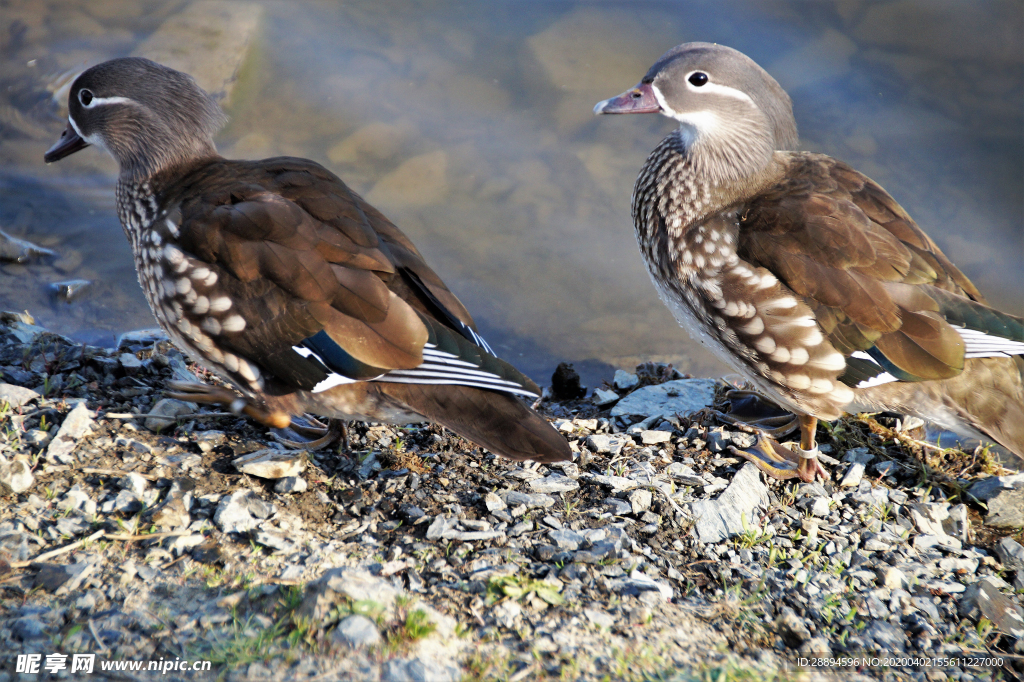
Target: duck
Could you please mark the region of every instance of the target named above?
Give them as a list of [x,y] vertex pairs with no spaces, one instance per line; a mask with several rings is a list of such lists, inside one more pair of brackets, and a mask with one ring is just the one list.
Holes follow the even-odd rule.
[[918,417],[962,434],[997,444],[1024,463],[1024,320],[995,309],[885,189],[847,164],[826,155],[797,150],[798,134],[790,97],[769,73],[742,52],[720,44],[690,41],[668,51],[653,64],[637,85],[594,106],[595,115],[658,113],[679,123],[647,157],[633,188],[631,211],[639,250],[657,292],[683,328],[763,395],[794,414],[790,431],[799,430],[799,442],[788,448],[777,440],[785,431],[758,429],[754,447],[736,451],[771,477],[808,482],[830,478],[819,459],[816,425],[851,413],[888,411]]
[[172,384],[172,396],[206,404],[220,404],[278,430],[302,422],[303,415],[398,424],[428,421],[439,424],[494,453],[510,459],[550,463],[572,459],[568,442],[525,401],[541,393],[534,382],[494,353],[471,316],[404,233],[330,171],[312,160],[287,157],[232,161],[219,155],[213,138],[227,119],[214,99],[188,75],[147,59],[130,57],[101,62],[79,74],[69,90],[67,129],[43,157],[50,164],[90,146],[105,150],[117,161],[116,206],[119,220],[130,243],[140,285],[157,322],[178,349],[228,383],[226,387],[190,382]]

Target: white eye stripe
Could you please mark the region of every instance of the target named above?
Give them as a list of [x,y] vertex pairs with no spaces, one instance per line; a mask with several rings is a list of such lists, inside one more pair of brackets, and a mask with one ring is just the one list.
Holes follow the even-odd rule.
[[119,96],[109,97],[99,97],[93,96],[91,100],[88,104],[82,104],[83,108],[92,109],[99,105],[116,104],[131,104],[135,102],[131,99]]
[[694,90],[700,90],[706,93],[710,92],[747,102],[753,105],[753,100],[744,92],[734,88],[709,81],[700,87],[694,86],[687,81],[687,86]]

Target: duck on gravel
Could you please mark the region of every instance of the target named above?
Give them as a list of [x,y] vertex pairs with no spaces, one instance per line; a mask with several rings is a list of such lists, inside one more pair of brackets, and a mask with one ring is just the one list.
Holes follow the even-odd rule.
[[955,431],[996,443],[1024,459],[1024,320],[989,307],[981,293],[881,186],[846,164],[825,155],[796,151],[797,130],[789,96],[766,71],[745,55],[727,46],[697,42],[678,45],[660,58],[634,88],[595,105],[595,114],[662,114],[680,124],[650,154],[633,188],[632,213],[639,248],[655,287],[682,326],[764,394],[794,413],[793,424],[773,431],[776,437],[800,427],[800,442],[794,451],[760,429],[756,446],[738,452],[771,476],[809,481],[829,475],[819,462],[815,433],[818,420],[833,420],[845,413],[888,410],[930,420]]
[[70,90],[68,125],[60,140],[44,155],[47,162],[54,162],[91,145],[108,151],[120,165],[115,198],[120,221],[131,244],[139,279],[155,318],[176,346],[238,390],[192,383],[174,385],[178,398],[226,406],[280,429],[301,414],[396,423],[433,421],[500,455],[516,460],[551,462],[571,459],[569,443],[545,420],[522,401],[540,393],[535,383],[497,356],[479,333],[468,311],[396,226],[325,168],[308,159],[283,157],[252,161],[229,160],[219,156],[212,138],[226,119],[215,101],[188,75],[142,58],[120,58],[93,66],[77,77]]

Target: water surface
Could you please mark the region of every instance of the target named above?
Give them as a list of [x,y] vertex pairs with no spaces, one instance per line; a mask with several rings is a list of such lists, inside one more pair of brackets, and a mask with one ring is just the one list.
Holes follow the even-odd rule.
[[[629,204],[633,181],[648,152],[672,129],[672,121],[656,117],[593,117],[592,105],[633,85],[660,54],[680,41],[701,40],[733,45],[766,67],[792,95],[803,147],[847,160],[885,186],[996,305],[1019,316],[1024,313],[1024,11],[1020,2],[761,2],[402,2],[255,2],[263,15],[228,110],[231,120],[217,140],[223,154],[247,159],[283,154],[312,158],[332,169],[402,228],[470,310],[497,351],[545,384],[558,361],[574,361],[592,387],[617,368],[656,358],[698,375],[718,375],[724,369],[679,329],[651,286],[633,241]],[[60,251],[60,259],[0,266],[0,309],[29,310],[42,324],[86,342],[109,343],[123,330],[153,326],[113,207],[114,163],[93,149],[47,167],[41,155],[63,128],[64,110],[50,93],[85,66],[132,51],[187,2],[9,2],[0,9],[0,229]],[[95,287],[72,305],[57,301],[49,291],[52,281],[89,278]]]

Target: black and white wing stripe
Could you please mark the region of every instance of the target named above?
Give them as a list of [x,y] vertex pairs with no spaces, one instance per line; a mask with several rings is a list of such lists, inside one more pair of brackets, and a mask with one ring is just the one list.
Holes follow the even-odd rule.
[[468,337],[461,336],[462,330],[451,330],[430,324],[432,340],[423,347],[423,363],[411,369],[393,369],[374,375],[367,366],[357,361],[322,331],[291,347],[293,351],[307,361],[316,378],[310,391],[319,393],[341,385],[362,381],[416,384],[459,385],[492,390],[536,399],[538,393],[530,389],[532,382],[495,356],[488,345],[468,327],[464,328],[481,342],[472,344]]
[[[1024,342],[1014,340],[986,333],[978,330],[953,326],[965,342],[965,358],[1009,357],[1015,355],[1024,355]],[[867,388],[902,380],[901,378],[893,375],[870,352],[855,351],[848,358],[848,374],[860,380],[852,387],[859,388]]]
[[424,349],[424,363],[414,369],[400,370],[393,370],[374,380],[394,383],[462,385],[499,391],[534,398],[538,395],[522,387],[519,383],[502,378],[496,374],[482,370],[472,363],[461,360],[453,354],[439,350],[435,345],[427,343]]
[[1017,341],[987,334],[980,331],[963,327],[955,327],[956,331],[964,338],[966,348],[965,353],[965,358],[1000,357],[1007,357],[1024,354],[1024,342]]
[[484,338],[471,328],[460,321],[456,320],[458,326],[463,335],[472,340],[476,344],[492,355],[496,356],[496,354]]
[[433,308],[432,312],[446,323],[448,327],[455,330],[467,339],[493,356],[498,357],[485,339],[468,325],[463,322],[445,306],[414,271],[402,267],[401,272],[406,278]]
[[317,383],[312,389],[313,394],[325,391],[339,385],[354,383],[360,381],[328,369],[330,366],[316,351],[304,346],[292,346],[292,350],[304,358],[310,359],[311,358],[318,362],[326,373],[326,377]]
[[899,379],[888,372],[870,355],[863,351],[854,351],[847,360],[847,375],[852,375],[860,380],[856,383],[850,384],[855,388],[867,388],[887,383],[898,381]]

